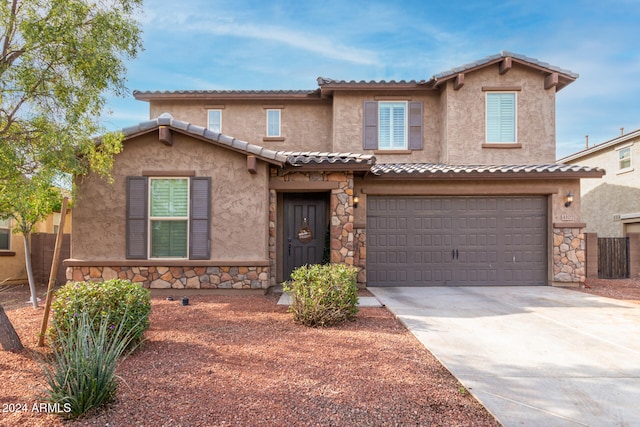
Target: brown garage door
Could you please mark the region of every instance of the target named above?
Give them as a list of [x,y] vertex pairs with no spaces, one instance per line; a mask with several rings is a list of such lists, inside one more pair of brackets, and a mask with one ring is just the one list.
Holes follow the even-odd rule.
[[547,206],[545,196],[521,197],[420,197],[368,196],[367,201],[367,282],[369,286],[508,285],[545,285],[547,280]]

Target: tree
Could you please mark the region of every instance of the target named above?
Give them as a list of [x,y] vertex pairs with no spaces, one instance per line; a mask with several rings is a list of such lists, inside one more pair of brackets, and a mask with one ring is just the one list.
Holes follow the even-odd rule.
[[[61,175],[80,176],[91,171],[109,179],[114,155],[121,150],[122,134],[106,133],[98,120],[106,102],[105,93],[110,92],[121,96],[125,94],[125,60],[135,58],[141,48],[141,33],[135,16],[143,0],[0,0],[0,190],[0,217],[15,217],[25,240],[28,264],[28,236],[36,223],[52,211],[52,189]],[[29,267],[32,302],[38,307]],[[103,135],[98,141],[94,135]]]
[[[15,221],[14,233],[23,234],[26,267],[31,295],[31,302],[34,308],[38,308],[35,283],[31,259],[30,236],[38,222],[42,221],[53,212],[56,206],[60,204],[62,197],[59,189],[51,186],[48,178],[37,174],[29,178],[18,176],[16,180],[11,180],[0,182],[0,213],[0,218],[12,217]],[[11,212],[10,216],[6,212]]]

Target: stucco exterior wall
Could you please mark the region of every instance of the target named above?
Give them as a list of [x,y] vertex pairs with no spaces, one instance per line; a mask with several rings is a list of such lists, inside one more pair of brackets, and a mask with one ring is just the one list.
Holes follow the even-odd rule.
[[266,163],[258,162],[258,174],[251,174],[247,171],[246,156],[174,132],[174,146],[167,146],[158,141],[157,131],[125,142],[124,151],[116,157],[113,172],[114,183],[109,184],[94,175],[77,181],[80,197],[74,201],[73,217],[72,258],[82,260],[125,260],[125,246],[126,213],[125,186],[127,176],[142,176],[144,171],[194,171],[196,176],[212,176],[211,207],[211,260],[239,261],[268,260],[267,236],[268,228],[268,180]]
[[624,223],[619,219],[614,219],[614,215],[640,214],[640,166],[640,140],[635,140],[631,148],[632,169],[620,174],[618,148],[629,145],[626,143],[611,147],[576,160],[570,163],[586,166],[600,167],[606,170],[606,175],[600,179],[583,179],[581,186],[581,196],[583,200],[582,211],[582,221],[586,222],[585,232],[597,233],[599,237],[624,237]]
[[17,284],[26,283],[28,280],[25,265],[25,257],[24,240],[22,234],[18,234],[12,233],[10,243],[9,251],[0,251],[0,285]]
[[[439,157],[441,120],[439,94],[430,90],[418,92],[407,92],[385,93],[383,99],[373,92],[338,92],[334,93],[333,108],[334,121],[333,138],[333,151],[340,152],[358,152],[375,153],[377,163],[392,163],[399,162],[406,163],[437,162]],[[386,154],[382,151],[363,149],[363,102],[375,100],[407,100],[423,102],[423,135],[424,149],[405,154]]]
[[[330,100],[319,100],[311,102],[284,102],[255,100],[251,102],[241,101],[192,101],[178,102],[154,101],[150,106],[150,118],[154,119],[163,113],[168,112],[176,119],[205,127],[207,126],[207,109],[222,109],[222,133],[251,143],[275,150],[298,151],[304,150],[317,151],[331,151],[331,144],[332,116]],[[266,138],[266,112],[267,108],[281,108],[281,138]]]
[[[555,159],[555,88],[544,90],[544,75],[525,67],[514,64],[512,69],[504,74],[499,74],[499,63],[486,68],[465,74],[464,86],[458,90],[454,90],[452,81],[448,82],[445,90],[447,95],[442,108],[446,108],[447,124],[443,142],[447,146],[447,150],[441,158],[441,162],[451,164],[512,164],[553,163]],[[516,92],[517,104],[517,128],[516,139],[521,148],[488,148],[482,146],[486,141],[485,101],[487,91],[482,88],[514,88],[521,88]]]

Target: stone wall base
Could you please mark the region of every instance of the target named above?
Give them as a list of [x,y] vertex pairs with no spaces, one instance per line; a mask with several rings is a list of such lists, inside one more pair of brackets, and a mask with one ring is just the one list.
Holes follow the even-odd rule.
[[585,281],[586,275],[586,268],[585,237],[581,227],[554,227],[553,232],[553,284],[563,286],[571,286],[572,283],[577,284]]
[[127,267],[122,266],[100,267],[67,267],[66,276],[68,281],[102,281],[114,279],[124,279],[139,283],[145,288],[160,289],[268,289],[270,267],[237,267],[233,266],[221,267],[173,267],[151,266]]

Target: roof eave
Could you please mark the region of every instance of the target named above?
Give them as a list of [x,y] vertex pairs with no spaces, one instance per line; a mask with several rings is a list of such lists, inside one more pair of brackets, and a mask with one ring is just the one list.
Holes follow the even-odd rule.
[[533,180],[566,179],[601,178],[606,172],[602,170],[590,171],[575,172],[571,171],[561,172],[541,172],[537,173],[517,172],[447,172],[425,173],[398,173],[394,172],[378,174],[371,174],[370,176],[378,180],[463,180],[475,180],[479,179],[492,180]]
[[214,101],[225,100],[267,100],[271,101],[276,100],[301,101],[320,100],[320,90],[316,89],[305,93],[271,93],[251,92],[223,93],[171,92],[151,93],[134,91],[133,95],[136,100],[149,102],[156,101],[179,101],[192,100],[205,101],[210,100]]

